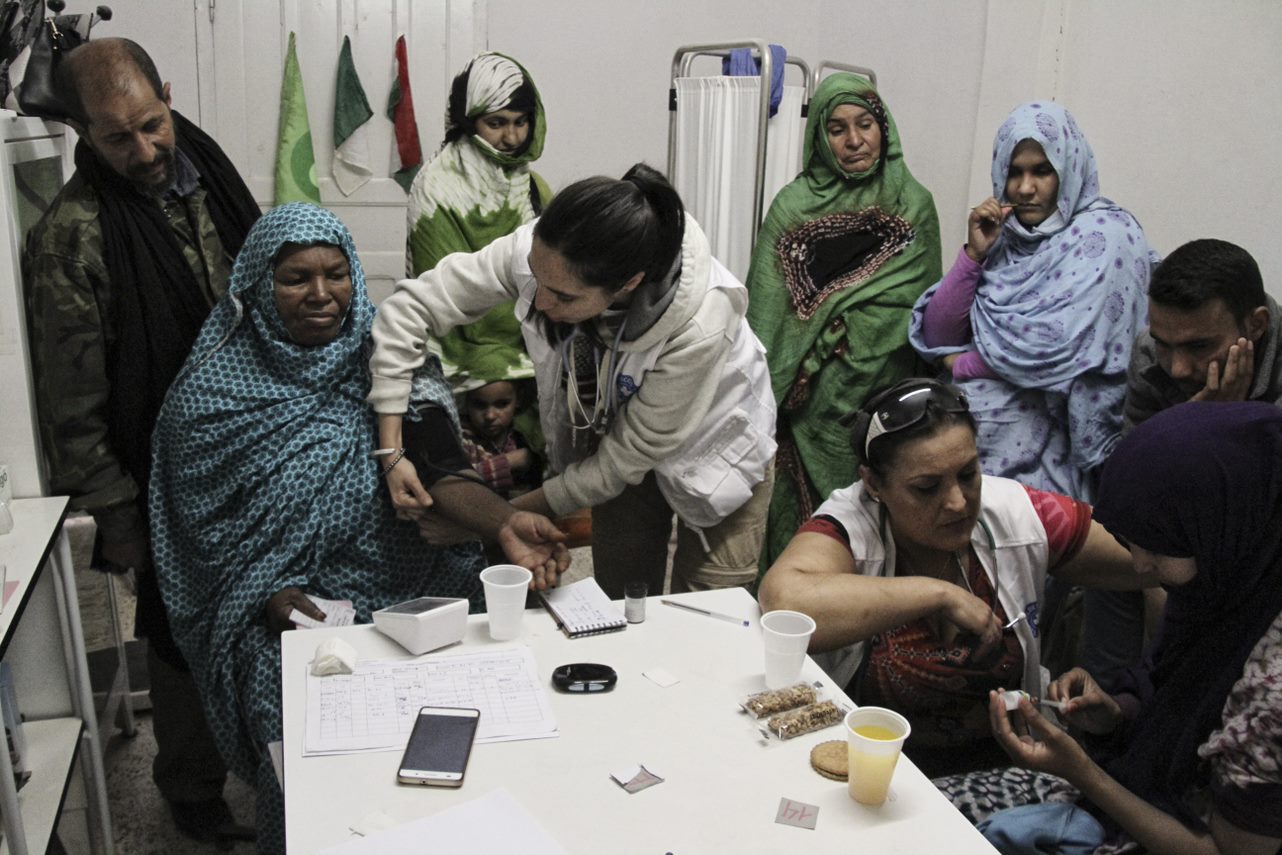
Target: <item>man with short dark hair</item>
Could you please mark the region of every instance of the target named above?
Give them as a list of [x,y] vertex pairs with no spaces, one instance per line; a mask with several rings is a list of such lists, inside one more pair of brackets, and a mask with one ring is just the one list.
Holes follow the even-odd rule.
[[[1123,434],[1162,410],[1190,400],[1207,401],[1260,400],[1282,405],[1282,315],[1276,302],[1265,293],[1259,267],[1247,251],[1224,240],[1202,239],[1183,244],[1163,260],[1153,273],[1149,288],[1149,326],[1135,339],[1128,371],[1128,383],[1124,406]],[[1154,589],[1147,593],[1098,590],[1086,590],[1083,665],[1106,691],[1118,689],[1127,670],[1141,661],[1147,626],[1150,637],[1161,612],[1162,591]]]
[[1282,318],[1277,302],[1265,293],[1258,265],[1244,249],[1222,240],[1202,239],[1186,243],[1168,256],[1154,271],[1149,290],[1149,327],[1136,338],[1128,371],[1128,386],[1124,409],[1124,432],[1163,409],[1188,400],[1234,401],[1261,400],[1282,405]]
[[41,433],[52,491],[71,495],[73,507],[89,511],[98,527],[94,566],[138,572],[137,630],[148,639],[148,667],[157,751],[152,774],[181,831],[204,841],[242,835],[221,795],[227,773],[208,727],[192,676],[173,641],[151,565],[147,510],[151,434],[166,391],[181,367],[208,312],[227,287],[233,261],[259,210],[246,186],[216,143],[170,107],[170,91],[141,47],[124,39],[101,39],[69,52],[58,71],[57,88],[80,140],[75,153],[76,171],[29,236],[23,265],[29,311],[32,358]]

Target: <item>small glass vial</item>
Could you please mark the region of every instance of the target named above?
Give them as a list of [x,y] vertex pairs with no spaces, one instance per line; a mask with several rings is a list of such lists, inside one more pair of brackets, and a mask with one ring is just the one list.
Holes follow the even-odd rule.
[[646,609],[646,598],[648,591],[647,582],[630,582],[625,585],[625,617],[628,623],[639,623],[644,622]]

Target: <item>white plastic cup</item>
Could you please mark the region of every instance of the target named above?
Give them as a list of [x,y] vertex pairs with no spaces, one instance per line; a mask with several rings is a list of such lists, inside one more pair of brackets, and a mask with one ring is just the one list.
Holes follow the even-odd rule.
[[797,611],[777,610],[765,613],[760,620],[763,636],[765,663],[765,684],[767,689],[777,689],[792,685],[799,681],[806,656],[810,639],[816,627],[814,619]]
[[505,641],[517,638],[521,633],[528,587],[532,579],[532,571],[516,565],[501,564],[488,567],[479,575],[483,584],[491,639],[498,641]]
[[847,714],[844,721],[848,740],[848,788],[851,799],[864,805],[879,806],[885,802],[893,774],[904,743],[911,731],[909,723],[901,714],[885,708],[867,706],[854,709]]

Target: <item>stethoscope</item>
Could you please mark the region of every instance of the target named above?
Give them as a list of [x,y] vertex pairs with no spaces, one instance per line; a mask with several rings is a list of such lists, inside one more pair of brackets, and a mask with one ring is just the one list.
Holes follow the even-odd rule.
[[[606,365],[607,371],[602,372],[602,360],[598,346],[576,324],[568,336],[559,340],[557,345],[566,388],[566,407],[570,426],[573,431],[590,430],[602,436],[609,428],[617,403],[617,391],[614,377],[618,367],[617,362],[625,324],[620,324]],[[579,395],[579,386],[573,357],[576,340],[581,338],[592,350],[592,360],[596,368],[596,379],[593,405],[589,412]]]

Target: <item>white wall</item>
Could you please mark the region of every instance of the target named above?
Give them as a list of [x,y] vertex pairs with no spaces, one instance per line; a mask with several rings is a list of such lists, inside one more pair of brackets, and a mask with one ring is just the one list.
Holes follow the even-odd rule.
[[[934,193],[940,214],[946,262],[963,240],[965,211],[990,192],[989,154],[993,132],[1013,105],[1036,98],[1054,98],[1073,111],[1098,154],[1103,192],[1133,211],[1161,254],[1194,237],[1217,236],[1242,244],[1260,261],[1269,291],[1282,299],[1282,242],[1267,239],[1282,225],[1282,96],[1276,83],[1282,76],[1282,4],[1272,0],[1041,0],[799,0],[784,7],[774,0],[653,0],[641,4],[582,0],[217,0],[215,24],[208,24],[208,0],[190,6],[145,0],[117,0],[116,18],[99,32],[134,36],[154,53],[163,75],[174,82],[175,103],[213,130],[263,201],[270,200],[280,71],[287,31],[297,29],[324,197],[352,226],[372,274],[386,286],[398,270],[403,233],[399,190],[386,179],[345,200],[327,180],[334,60],[344,31],[352,35],[357,66],[376,111],[380,113],[390,79],[390,42],[398,31],[408,33],[420,132],[428,156],[440,142],[447,81],[477,48],[510,52],[529,68],[542,92],[549,118],[548,146],[537,168],[556,188],[588,174],[619,174],[634,161],[666,164],[668,69],[677,46],[752,37],[774,40],[811,63],[829,59],[872,66],[900,127],[910,169]],[[391,127],[379,115],[374,140],[374,169],[386,169]],[[698,60],[695,73],[712,73],[712,60]]]
[[1154,246],[1163,255],[1193,237],[1216,236],[1242,244],[1259,260],[1269,292],[1282,300],[1282,241],[1267,239],[1282,227],[1282,130],[1282,4],[1271,0],[1129,0],[953,0],[804,0],[797,2],[653,0],[634,4],[554,0],[487,0],[488,48],[510,52],[528,66],[540,87],[549,115],[548,145],[538,167],[555,187],[591,173],[619,174],[634,161],[666,162],[667,83],[672,53],[680,45],[756,37],[778,42],[809,62],[830,59],[872,66],[901,130],[908,165],[937,198],[947,262],[963,240],[966,209],[992,192],[989,171],[992,135],[1011,107],[1034,98],[1054,98],[1072,110],[1097,152],[1103,192],[1136,213]]
[[1062,99],[1078,117],[1099,158],[1103,192],[1132,209],[1162,254],[1195,237],[1217,237],[1242,245],[1258,260],[1270,293],[1282,299],[1282,144],[1282,51],[1282,4],[1271,0],[1220,0],[1214,3],[1172,0],[1119,3],[1108,0],[1078,0],[1069,6]]

